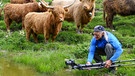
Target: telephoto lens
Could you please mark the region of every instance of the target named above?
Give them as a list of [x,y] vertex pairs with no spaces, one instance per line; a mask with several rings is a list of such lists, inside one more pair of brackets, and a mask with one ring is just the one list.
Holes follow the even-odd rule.
[[66,59],[65,64],[72,67],[72,69],[76,69],[77,65],[74,60],[73,60],[69,59],[71,60],[67,60]]
[[66,60],[65,63],[67,65],[74,65],[75,64],[74,60]]

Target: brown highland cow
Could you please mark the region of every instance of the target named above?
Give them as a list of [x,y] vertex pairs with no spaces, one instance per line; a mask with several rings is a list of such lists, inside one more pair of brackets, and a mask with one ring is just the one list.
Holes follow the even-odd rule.
[[[124,16],[135,15],[135,0],[104,0],[103,2],[104,10],[103,8],[104,14],[104,18],[106,21],[106,26],[112,29],[114,29],[113,25],[112,24],[114,16],[118,14],[119,15]],[[105,16],[105,12],[106,14],[108,16]]]
[[[66,13],[65,20],[70,21],[74,21],[76,25],[76,29],[77,33],[82,33],[83,31],[83,29],[85,26],[86,25],[94,18],[95,6],[95,0],[81,0],[79,1],[77,0],[75,4],[68,8],[69,11]],[[67,2],[64,0],[58,0],[62,2],[64,1]],[[60,5],[60,2],[55,2],[58,3],[59,3]],[[65,3],[61,3],[62,4],[66,4]],[[55,4],[54,2],[53,4]]]
[[[30,35],[32,34],[36,43],[38,42],[37,35],[40,34],[44,34],[45,42],[48,42],[48,40],[50,37],[51,36],[53,42],[54,40],[58,34],[61,29],[62,25],[63,20],[64,22],[65,13],[65,9],[67,12],[66,8],[72,5],[74,2],[72,3],[69,4],[71,5],[62,6],[64,7],[60,6],[48,6],[48,8],[45,4],[44,6],[49,9],[49,11],[41,13],[33,12],[28,13],[25,17],[24,22],[25,29],[26,33],[26,39],[28,40],[30,39]],[[42,4],[44,4],[43,2]]]
[[47,11],[47,8],[43,7],[43,5],[39,2],[33,2],[33,3],[19,4],[13,4],[9,3],[4,6],[4,20],[6,25],[7,31],[9,30],[10,32],[10,26],[13,20],[14,21],[18,23],[22,22],[22,27],[24,30],[23,22],[25,15],[30,12],[42,12]]

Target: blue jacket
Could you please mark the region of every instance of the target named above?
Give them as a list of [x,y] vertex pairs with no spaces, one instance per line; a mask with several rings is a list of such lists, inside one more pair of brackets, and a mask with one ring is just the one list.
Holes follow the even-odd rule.
[[95,37],[93,37],[90,44],[88,57],[87,61],[91,62],[91,64],[94,56],[94,55],[96,47],[103,48],[105,47],[106,43],[108,43],[109,42],[116,51],[112,57],[109,59],[113,62],[118,59],[118,58],[122,53],[123,52],[122,45],[121,44],[115,36],[111,33],[107,31],[103,32],[105,33],[103,37],[99,40],[96,40]]

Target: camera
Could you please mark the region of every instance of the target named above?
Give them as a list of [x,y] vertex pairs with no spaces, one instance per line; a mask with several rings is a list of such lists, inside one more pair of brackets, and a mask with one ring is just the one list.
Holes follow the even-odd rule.
[[66,60],[65,63],[67,65],[71,65],[72,66],[76,65],[74,60]]
[[69,59],[71,60],[67,60],[66,59],[65,64],[71,66],[73,68],[71,69],[76,69],[78,65],[74,62],[76,61]]

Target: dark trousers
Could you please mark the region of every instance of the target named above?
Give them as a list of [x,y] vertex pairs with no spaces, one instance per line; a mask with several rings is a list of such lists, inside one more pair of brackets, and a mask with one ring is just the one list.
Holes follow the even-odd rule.
[[100,48],[96,48],[95,54],[94,55],[94,59],[96,63],[100,62],[104,62],[103,61],[101,57],[102,56],[106,56],[106,60],[108,60],[112,57],[115,52],[115,51],[110,43],[107,43],[104,49]]
[[[115,52],[115,51],[110,43],[107,43],[104,49],[98,48],[97,47],[94,55],[94,59],[96,63],[103,62],[103,58],[102,60],[101,56],[106,56],[106,60],[108,60],[112,57]],[[110,69],[109,67],[109,72],[116,69],[114,68],[116,67],[111,67]],[[113,62],[113,64],[114,64],[114,63]]]

